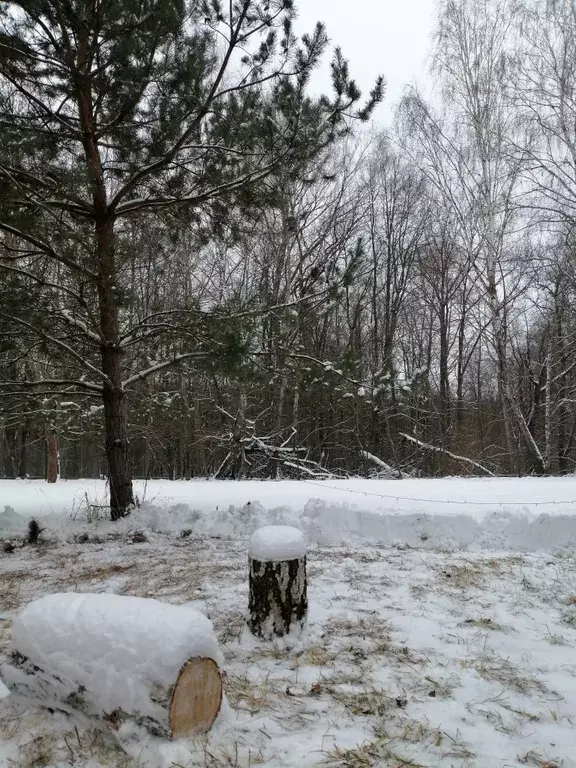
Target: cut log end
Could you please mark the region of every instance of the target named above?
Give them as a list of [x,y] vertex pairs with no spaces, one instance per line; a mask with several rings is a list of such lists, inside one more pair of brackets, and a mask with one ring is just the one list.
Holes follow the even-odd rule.
[[196,734],[209,732],[220,710],[222,702],[222,680],[217,664],[210,658],[195,658],[186,663],[180,672],[174,688],[170,705],[170,727],[172,737],[177,739]]

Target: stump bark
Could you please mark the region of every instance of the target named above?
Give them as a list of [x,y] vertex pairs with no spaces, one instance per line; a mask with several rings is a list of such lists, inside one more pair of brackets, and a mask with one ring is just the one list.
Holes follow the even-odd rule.
[[250,557],[249,562],[249,612],[248,625],[252,633],[266,640],[286,635],[303,627],[307,614],[307,596],[306,555],[298,558],[282,561],[263,561]]

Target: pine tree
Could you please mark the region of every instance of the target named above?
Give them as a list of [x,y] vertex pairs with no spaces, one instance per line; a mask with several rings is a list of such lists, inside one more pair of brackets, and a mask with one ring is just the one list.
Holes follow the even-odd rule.
[[1,262],[51,293],[53,309],[50,330],[39,328],[41,339],[77,368],[79,375],[57,381],[26,378],[16,382],[23,387],[64,388],[66,393],[102,397],[112,519],[127,515],[133,501],[126,398],[128,385],[197,353],[193,350],[135,373],[127,369],[126,344],[144,335],[141,327],[128,327],[123,309],[128,298],[123,283],[127,233],[134,218],[166,215],[196,217],[208,212],[224,218],[227,210],[256,203],[262,180],[281,167],[297,175],[307,162],[349,130],[351,116],[366,120],[383,93],[380,78],[363,108],[357,109],[360,94],[338,49],[332,63],[333,95],[314,98],[307,93],[310,76],[328,43],[321,24],[299,41],[293,33],[293,0],[233,0],[225,7],[217,0],[25,0],[3,3],[0,10],[0,230],[4,232]]

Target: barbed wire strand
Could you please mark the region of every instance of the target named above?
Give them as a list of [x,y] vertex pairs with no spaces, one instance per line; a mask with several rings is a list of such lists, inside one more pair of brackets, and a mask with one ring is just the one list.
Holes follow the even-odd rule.
[[316,482],[305,479],[303,482],[308,485],[312,485],[323,488],[329,488],[333,490],[366,496],[370,496],[398,501],[408,501],[425,503],[440,504],[487,506],[522,506],[531,507],[547,505],[559,505],[563,504],[567,505],[576,504],[576,500],[561,500],[541,501],[537,502],[533,501],[482,501],[460,500],[448,500],[407,497],[396,495],[387,495],[347,488],[342,488],[329,485],[324,482]]

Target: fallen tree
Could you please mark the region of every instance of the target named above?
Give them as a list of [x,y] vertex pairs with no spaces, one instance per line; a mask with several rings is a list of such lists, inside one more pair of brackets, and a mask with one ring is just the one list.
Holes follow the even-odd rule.
[[416,438],[405,433],[399,433],[401,437],[427,450],[444,454],[457,461],[463,462],[473,466],[489,476],[494,477],[494,473],[479,463],[467,457],[455,454],[441,447],[435,446],[425,442],[421,441]]

